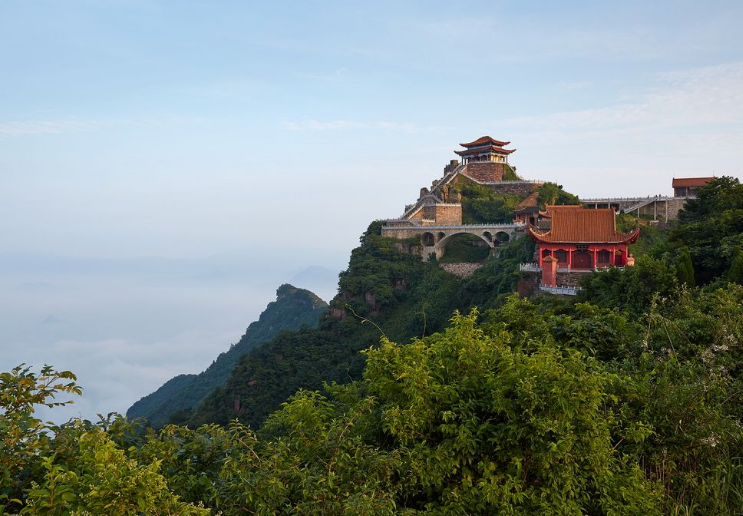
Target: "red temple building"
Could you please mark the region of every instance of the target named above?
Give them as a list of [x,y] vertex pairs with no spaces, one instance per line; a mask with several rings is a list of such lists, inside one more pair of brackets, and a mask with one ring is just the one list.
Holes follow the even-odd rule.
[[603,267],[632,265],[634,260],[629,253],[628,246],[638,239],[639,229],[627,234],[616,232],[616,212],[612,209],[584,209],[579,204],[566,206],[547,206],[547,212],[539,214],[549,223],[549,229],[541,230],[532,227],[528,228],[530,235],[538,244],[539,267],[551,266],[556,259],[555,268],[561,268],[570,271],[587,271]]
[[465,150],[455,151],[462,159],[462,163],[467,164],[467,163],[484,161],[489,162],[508,163],[508,155],[516,151],[502,148],[511,143],[496,140],[488,136],[483,136],[472,142],[466,143],[460,143],[460,146],[465,147]]

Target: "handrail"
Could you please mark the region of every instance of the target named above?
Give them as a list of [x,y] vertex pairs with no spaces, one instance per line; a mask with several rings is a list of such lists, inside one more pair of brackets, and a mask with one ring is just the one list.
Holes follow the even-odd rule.
[[539,290],[554,294],[563,295],[570,295],[574,296],[578,294],[578,292],[582,290],[580,287],[558,286],[539,285]]
[[440,225],[418,226],[384,226],[384,229],[389,230],[418,229],[448,229],[452,230],[461,229],[484,229],[488,228],[509,229],[518,229],[527,226],[523,223],[513,223],[509,224],[483,224],[461,225]]
[[539,263],[533,263],[529,262],[531,263],[520,263],[519,265],[519,269],[520,271],[531,272],[541,272],[542,268],[537,264]]
[[636,197],[623,197],[601,198],[587,198],[579,200],[582,203],[595,203],[600,202],[602,203],[616,201],[616,202],[631,201],[635,201],[639,202],[643,200],[648,200],[652,201],[657,200],[670,200],[675,199],[675,197],[661,196],[640,196]]

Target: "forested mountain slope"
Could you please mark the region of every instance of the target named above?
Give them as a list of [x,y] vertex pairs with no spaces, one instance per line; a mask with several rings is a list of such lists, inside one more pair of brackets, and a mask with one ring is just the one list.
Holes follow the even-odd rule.
[[347,270],[341,273],[338,296],[331,301],[329,311],[322,316],[318,328],[304,328],[296,332],[284,333],[244,356],[234,370],[225,386],[212,392],[196,410],[188,422],[192,425],[204,423],[226,423],[235,417],[257,428],[290,395],[300,388],[317,390],[326,382],[347,383],[361,378],[364,362],[360,351],[376,344],[383,335],[401,342],[445,329],[454,309],[467,310],[474,305],[486,308],[497,306],[502,296],[515,290],[519,276],[518,263],[532,259],[534,244],[526,237],[501,248],[498,257],[489,258],[470,278],[462,279],[445,272],[434,263],[423,263],[418,254],[408,252],[406,243],[380,236],[381,222],[374,222],[361,239],[361,245],[353,251]]
[[214,389],[223,385],[242,356],[274,337],[283,330],[297,330],[304,326],[312,327],[317,325],[318,319],[327,308],[327,303],[309,291],[286,284],[279,287],[277,291],[277,299],[269,304],[256,321],[250,324],[242,338],[227,351],[219,355],[215,361],[202,373],[195,375],[180,375],[170,380],[153,393],[137,401],[126,413],[129,418],[145,417],[153,426],[161,426],[169,421],[182,419],[189,416],[192,408],[196,406]]
[[[191,419],[231,420],[228,425],[168,426],[156,432],[114,414],[96,423],[76,419],[58,427],[36,418],[34,406],[64,404],[68,393],[80,393],[73,374],[46,367],[38,374],[22,366],[0,375],[0,514],[165,514],[189,516],[260,514],[347,515],[549,514],[735,516],[743,506],[743,231],[743,185],[723,177],[710,183],[670,231],[646,232],[652,237],[638,244],[636,266],[586,274],[581,298],[550,296],[522,299],[511,292],[520,276],[517,265],[534,251],[527,238],[509,244],[464,281],[404,251],[409,243],[381,238],[378,223],[371,224],[340,280],[340,292],[317,328],[283,333],[243,357],[225,386],[208,397]],[[319,385],[335,379],[345,385]],[[302,388],[281,399],[294,386]]]

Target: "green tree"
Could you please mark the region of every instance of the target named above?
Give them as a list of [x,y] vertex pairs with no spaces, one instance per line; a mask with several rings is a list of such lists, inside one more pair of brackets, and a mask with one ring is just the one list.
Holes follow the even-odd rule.
[[[21,365],[8,372],[0,372],[0,503],[5,505],[5,512],[18,507],[25,491],[41,468],[40,452],[48,445],[50,427],[35,416],[36,407],[40,405],[51,407],[66,405],[73,401],[56,401],[57,395],[81,394],[81,389],[75,382],[76,378],[74,374],[68,371],[55,371],[51,366],[44,366],[38,375],[29,368]],[[0,515],[4,506],[0,505]]]
[[677,277],[680,283],[684,284],[690,287],[695,287],[695,281],[693,263],[688,248],[683,247],[678,257],[677,270]]
[[613,379],[597,363],[569,350],[562,350],[548,342],[534,343],[532,353],[510,347],[508,333],[485,334],[476,324],[476,314],[454,317],[453,326],[444,332],[403,346],[384,340],[380,348],[367,351],[366,379],[371,393],[379,398],[383,427],[405,451],[403,486],[405,506],[427,514],[658,514],[659,499],[653,486],[645,480],[640,470],[617,451],[610,435],[616,420],[607,390]]
[[688,200],[679,214],[679,225],[671,232],[670,241],[677,246],[684,246],[689,249],[696,278],[698,284],[707,284],[724,275],[730,268],[737,250],[743,246],[743,188],[738,179],[730,177],[721,177],[712,181],[700,189],[697,198]]
[[727,279],[732,282],[743,285],[743,249],[738,248],[735,252],[730,268],[727,273]]
[[678,282],[675,267],[665,261],[646,255],[638,258],[635,265],[621,270],[614,268],[588,275],[582,279],[581,284],[582,290],[579,296],[579,301],[586,301],[605,308],[617,308],[630,314],[637,316],[647,312],[654,297],[670,295],[677,288]]
[[104,431],[99,429],[91,431],[81,431],[75,443],[75,452],[67,456],[65,462],[59,462],[54,455],[43,457],[42,462],[46,472],[43,480],[29,489],[25,506],[21,514],[44,516],[87,515],[110,514],[119,516],[136,516],[140,514],[178,516],[208,516],[211,511],[179,501],[171,492],[164,477],[159,473],[160,459],[143,466],[126,457],[124,451],[117,448]]
[[580,202],[578,197],[563,190],[562,186],[552,182],[545,182],[537,189],[540,208],[544,208],[548,205],[568,205],[579,204]]

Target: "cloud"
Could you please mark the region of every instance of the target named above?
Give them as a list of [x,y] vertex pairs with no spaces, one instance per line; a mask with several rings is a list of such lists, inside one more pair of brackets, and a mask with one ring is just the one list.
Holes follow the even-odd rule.
[[298,131],[314,131],[339,130],[360,129],[365,127],[365,124],[344,120],[320,121],[312,119],[304,119],[299,121],[294,121],[288,120],[282,121],[282,125],[289,130]]
[[[87,418],[94,418],[95,414],[116,411],[122,413],[139,398],[154,391],[166,381],[180,374],[201,372],[221,352],[226,351],[231,343],[237,340],[237,331],[202,331],[194,330],[180,333],[161,340],[144,341],[127,338],[113,338],[93,340],[79,340],[67,339],[59,340],[48,346],[38,346],[37,353],[44,356],[44,361],[53,364],[57,370],[72,370],[77,376],[79,385],[83,387],[83,398],[75,397],[74,405],[63,409],[56,408],[43,416],[59,422],[78,415]],[[40,362],[35,368],[41,367]]]
[[92,132],[124,126],[143,127],[153,127],[171,123],[180,124],[201,120],[194,117],[170,116],[159,118],[123,119],[116,118],[97,120],[72,117],[60,120],[46,120],[10,121],[0,122],[0,139],[6,138],[26,136],[77,133]]
[[441,126],[428,126],[424,127],[413,123],[389,121],[379,121],[363,122],[344,120],[339,120],[321,121],[309,118],[295,121],[291,120],[285,120],[281,122],[282,126],[289,130],[296,131],[330,131],[353,130],[374,130],[390,132],[398,132],[412,134],[441,130]]
[[650,76],[646,88],[633,96],[618,97],[610,104],[598,107],[499,120],[498,125],[506,130],[512,141],[519,142],[519,170],[527,177],[558,181],[576,194],[592,197],[669,193],[671,177],[679,177],[714,174],[739,176],[740,149],[743,145],[743,61],[713,66],[663,73]]
[[593,86],[593,82],[584,80],[585,81],[567,81],[561,82],[557,85],[561,88],[568,91],[579,90],[585,89]]
[[568,131],[587,132],[602,131],[635,132],[639,130],[657,130],[673,128],[698,128],[702,125],[739,124],[743,123],[743,62],[656,75],[653,88],[638,96],[626,99],[614,105],[599,108],[561,112],[538,116],[513,118],[504,122],[514,127],[528,127],[550,132],[564,132]]
[[58,134],[74,132],[85,132],[94,131],[112,125],[111,121],[107,123],[91,120],[70,119],[61,121],[16,121],[0,122],[0,138],[12,137],[29,135]]

